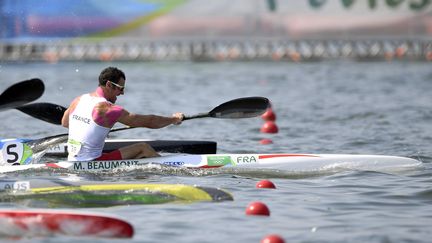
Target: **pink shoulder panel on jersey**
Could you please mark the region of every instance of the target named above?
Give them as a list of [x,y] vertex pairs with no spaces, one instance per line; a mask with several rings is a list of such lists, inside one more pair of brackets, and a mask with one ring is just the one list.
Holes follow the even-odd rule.
[[96,124],[106,127],[111,127],[117,122],[123,111],[123,107],[106,102],[109,107],[105,114],[101,114],[96,110],[98,109],[93,109],[92,116],[92,117]]

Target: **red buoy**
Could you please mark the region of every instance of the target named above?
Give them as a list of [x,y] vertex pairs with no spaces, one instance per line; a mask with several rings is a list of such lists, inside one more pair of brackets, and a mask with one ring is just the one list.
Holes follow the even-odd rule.
[[266,121],[263,126],[262,126],[260,131],[263,133],[278,133],[278,128],[276,124],[272,121]]
[[272,109],[273,108],[267,108],[266,112],[261,115],[262,119],[266,121],[274,121],[276,120],[276,116]]
[[249,215],[267,216],[270,216],[270,211],[267,206],[267,205],[261,202],[253,202],[249,204],[246,209],[246,214]]
[[274,234],[267,236],[261,240],[261,243],[285,243],[284,239],[278,235]]
[[256,185],[256,188],[261,188],[276,189],[276,187],[274,183],[269,180],[263,180],[259,181]]

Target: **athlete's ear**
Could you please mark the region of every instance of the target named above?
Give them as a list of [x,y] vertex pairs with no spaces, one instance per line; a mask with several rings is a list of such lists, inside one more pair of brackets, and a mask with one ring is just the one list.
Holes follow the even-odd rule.
[[110,81],[108,80],[107,79],[105,86],[107,88],[114,88]]

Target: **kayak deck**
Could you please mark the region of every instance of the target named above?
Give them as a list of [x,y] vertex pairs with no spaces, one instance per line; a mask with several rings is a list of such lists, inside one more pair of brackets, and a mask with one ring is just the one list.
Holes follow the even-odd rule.
[[[132,145],[136,143],[144,142],[150,144],[157,152],[176,153],[199,154],[215,154],[217,150],[217,143],[213,141],[189,140],[157,140],[135,139],[107,139],[104,146],[104,152],[109,152],[120,148],[126,146]],[[50,156],[67,157],[67,146],[64,142],[47,150],[46,155]]]

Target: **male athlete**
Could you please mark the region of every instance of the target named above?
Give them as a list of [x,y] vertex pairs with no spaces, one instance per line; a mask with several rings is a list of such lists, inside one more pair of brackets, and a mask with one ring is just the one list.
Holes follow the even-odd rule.
[[124,147],[109,153],[102,153],[106,137],[113,125],[117,122],[133,127],[143,127],[155,129],[165,127],[172,124],[180,125],[184,117],[183,113],[176,113],[169,117],[153,115],[143,115],[131,113],[126,110],[122,107],[114,104],[118,96],[124,94],[125,84],[126,78],[124,72],[117,68],[113,67],[108,67],[101,72],[99,78],[99,85],[94,92],[82,95],[74,99],[64,114],[62,120],[62,125],[69,128],[68,149],[68,160],[73,161],[108,160],[133,159],[147,157],[156,157],[160,155],[149,145],[145,143],[139,143]]

